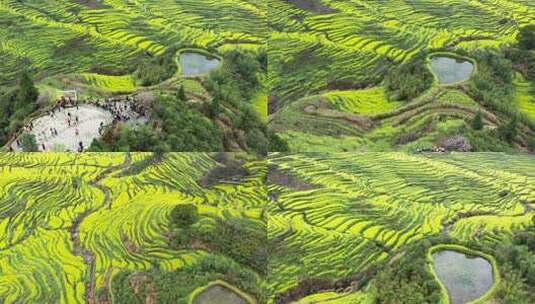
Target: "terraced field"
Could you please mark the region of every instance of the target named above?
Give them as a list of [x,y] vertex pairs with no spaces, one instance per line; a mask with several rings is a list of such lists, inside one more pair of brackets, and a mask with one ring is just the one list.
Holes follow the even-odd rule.
[[61,73],[72,73],[88,71],[92,68],[106,70],[127,70],[129,66],[137,57],[145,52],[158,56],[171,48],[193,47],[216,50],[232,48],[244,44],[251,47],[262,44],[262,37],[266,35],[264,4],[260,1],[157,1],[75,1],[63,0],[43,1],[37,0],[27,1],[1,0],[0,5],[0,13],[2,24],[0,35],[2,42],[0,49],[1,58],[12,60],[3,60],[3,82],[13,80],[10,76],[17,72],[17,66],[12,63],[17,59],[26,60],[32,68],[41,72],[43,76]]
[[[161,94],[174,96],[179,88],[184,88],[183,100],[198,111],[212,101],[215,95],[207,91],[209,72],[189,76],[182,68],[181,53],[203,54],[218,59],[218,64],[209,71],[219,68],[224,62],[224,57],[235,52],[246,53],[254,58],[265,51],[267,32],[267,15],[266,2],[255,0],[233,0],[229,1],[195,0],[134,1],[120,0],[32,0],[28,1],[0,0],[0,92],[14,89],[21,74],[25,71],[31,75],[40,94],[38,105],[41,111],[48,110],[68,90],[77,90],[79,100],[84,101],[128,95],[141,95],[150,101]],[[230,122],[237,120],[242,108],[249,108],[265,121],[267,94],[263,88],[247,88],[249,96],[240,101],[226,88],[227,95],[221,102],[221,117],[209,118],[221,129],[231,134],[237,127]],[[12,139],[17,125],[30,123],[30,115],[25,114],[23,119],[6,123],[5,137]],[[231,142],[227,150],[247,150],[244,143]],[[255,75],[265,88],[264,75]],[[251,69],[248,73],[258,73]]]
[[[271,300],[277,303],[296,301],[300,303],[383,303],[412,303],[407,292],[397,301],[393,296],[384,302],[377,299],[377,290],[394,287],[399,288],[403,279],[400,274],[392,278],[393,286],[376,285],[384,270],[397,271],[398,267],[426,267],[424,261],[405,259],[405,264],[394,266],[406,256],[415,253],[425,255],[417,245],[423,242],[463,244],[490,252],[514,233],[533,226],[535,217],[535,158],[528,156],[493,153],[456,154],[444,155],[436,154],[372,153],[303,153],[299,154],[272,154],[269,159],[269,208],[268,235],[274,254],[270,256],[270,271],[266,283],[272,295]],[[416,284],[432,284],[425,280]],[[418,280],[418,275],[414,275],[412,280]]]
[[[262,300],[263,295],[260,270],[256,270],[235,260],[230,252],[222,253],[199,240],[189,247],[173,246],[173,234],[170,227],[170,213],[175,206],[194,205],[198,208],[199,220],[193,227],[208,234],[219,223],[256,230],[265,237],[265,220],[262,211],[265,203],[266,191],[263,183],[266,170],[265,160],[242,154],[220,154],[182,153],[157,156],[148,153],[72,154],[13,154],[3,153],[0,159],[0,303],[190,303],[190,296],[212,283],[222,281],[254,301]],[[246,174],[235,178],[217,176],[208,183],[204,181],[211,171],[223,167],[223,159],[238,160]],[[248,254],[244,248],[240,248],[242,255]],[[171,277],[170,282],[163,279]]]
[[[438,51],[473,54],[484,49],[498,50],[501,46],[514,44],[519,28],[535,23],[535,8],[530,1],[502,0],[441,1],[427,0],[363,1],[299,0],[269,0],[269,57],[271,93],[270,102],[270,127],[288,141],[292,151],[356,151],[415,150],[440,146],[443,139],[466,131],[462,129],[480,110],[484,112],[486,127],[491,130],[506,123],[511,115],[502,113],[481,102],[476,102],[474,96],[465,96],[473,80],[450,86],[441,86],[436,83],[419,97],[403,102],[385,96],[385,75],[397,67],[411,62],[420,56]],[[534,134],[531,104],[527,95],[516,102],[511,98],[512,108],[525,118],[520,133],[512,148],[525,150]],[[526,85],[518,81],[518,95],[526,95]],[[472,99],[469,105],[462,101]]]

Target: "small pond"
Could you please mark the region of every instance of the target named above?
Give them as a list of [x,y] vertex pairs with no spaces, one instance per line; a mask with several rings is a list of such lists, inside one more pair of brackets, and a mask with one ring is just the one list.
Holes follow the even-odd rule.
[[433,266],[436,273],[440,280],[448,291],[449,299],[451,304],[463,304],[474,300],[485,294],[492,286],[494,282],[492,265],[485,259],[481,257],[469,256],[459,252],[451,250],[443,250],[433,254]]
[[474,66],[472,62],[460,59],[456,59],[451,57],[441,56],[434,56],[430,58],[431,67],[435,75],[437,75],[440,84],[450,84],[464,81],[468,80],[471,76],[474,70]]
[[215,58],[209,57],[198,53],[190,52],[184,52],[180,54],[180,61],[182,72],[184,76],[190,76],[202,74],[206,74],[215,69],[220,65],[220,60]]
[[249,303],[240,296],[240,295],[229,289],[223,286],[224,285],[213,285],[207,288],[198,295],[196,297],[193,302],[193,304],[211,304],[215,303],[222,304],[247,304]]

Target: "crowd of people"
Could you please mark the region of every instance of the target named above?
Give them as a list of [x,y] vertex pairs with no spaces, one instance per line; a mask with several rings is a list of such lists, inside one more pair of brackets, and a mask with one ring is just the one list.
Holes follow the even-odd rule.
[[140,104],[135,96],[128,96],[128,95],[123,98],[116,98],[94,99],[88,99],[83,102],[94,105],[110,112],[113,114],[115,119],[119,121],[127,121],[131,119],[134,112],[138,116],[147,116],[147,111],[144,106]]
[[[52,124],[44,130],[38,132],[34,132],[34,121],[30,122],[25,128],[25,131],[34,134],[36,138],[38,146],[44,151],[49,151],[52,147],[48,147],[46,143],[53,138],[59,136],[58,128],[62,128],[69,129],[74,128],[74,134],[78,139],[80,135],[79,125],[82,118],[78,115],[80,108],[80,104],[89,104],[102,109],[112,114],[113,118],[112,124],[118,122],[126,122],[139,117],[146,116],[147,110],[141,105],[137,101],[135,96],[126,96],[122,98],[88,99],[80,102],[74,98],[63,96],[57,100],[52,108],[47,111],[48,116],[53,119],[58,118],[54,121],[60,122],[60,126],[56,126]],[[99,125],[98,134],[102,135],[106,126],[103,120]],[[84,143],[79,139],[77,150],[80,152],[84,150]],[[20,137],[15,140],[17,148],[22,149],[22,143]]]

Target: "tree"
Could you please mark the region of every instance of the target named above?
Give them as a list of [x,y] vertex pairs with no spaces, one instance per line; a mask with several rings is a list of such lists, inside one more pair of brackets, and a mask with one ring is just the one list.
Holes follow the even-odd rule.
[[17,93],[16,110],[18,110],[22,108],[26,108],[28,105],[33,106],[36,102],[39,94],[37,89],[34,85],[34,83],[29,74],[25,70],[21,76],[19,84],[19,88]]
[[483,129],[484,125],[482,120],[482,116],[480,111],[479,110],[473,119],[471,123],[472,128],[475,130],[479,130]]
[[182,151],[223,151],[222,132],[213,121],[204,116],[195,105],[177,102],[178,98],[174,95],[160,96],[151,108],[151,123],[140,126],[133,126],[123,125],[105,133],[102,139],[104,143],[95,142],[91,147],[92,151],[151,151],[155,152]]
[[517,118],[513,117],[511,121],[506,125],[503,125],[498,128],[498,134],[501,139],[506,141],[510,143],[513,141],[517,134],[518,133],[517,128]]
[[23,135],[21,137],[21,142],[22,148],[24,152],[37,152],[38,150],[38,146],[36,140],[35,135],[28,133],[23,133]]
[[269,147],[269,141],[265,134],[259,129],[253,129],[246,133],[246,141],[248,148],[260,154],[265,155],[268,153]]
[[531,50],[535,49],[535,25],[529,25],[520,29],[518,36],[517,34],[517,39],[519,47],[526,50]]
[[165,53],[159,56],[155,57],[149,56],[144,58],[139,62],[136,70],[133,75],[137,83],[143,86],[148,86],[155,85],[171,77],[176,73],[177,67],[176,63],[174,59],[175,57],[176,49],[170,47]]
[[217,117],[221,111],[221,107],[219,97],[214,97],[210,103],[208,105],[208,113],[209,117],[213,119]]
[[173,235],[172,241],[172,245],[176,248],[180,248],[187,247],[190,243],[193,236],[194,238],[194,232],[189,229],[181,229],[180,231],[176,231]]
[[390,69],[385,78],[385,85],[387,98],[390,100],[410,100],[419,96],[431,86],[433,81],[433,75],[426,66],[424,61],[422,58],[418,58],[413,61],[402,65],[394,69]]
[[199,218],[198,209],[196,205],[190,204],[181,204],[176,206],[175,206],[171,212],[170,217],[172,224],[177,227],[187,229],[196,222],[197,222]]
[[151,151],[155,151],[158,146],[159,148],[162,144],[161,140],[158,137],[153,131],[150,126],[146,125],[141,125],[143,126],[135,127],[125,126],[121,128],[119,137],[116,143],[117,151],[142,151],[146,152]]
[[180,85],[177,90],[177,98],[182,101],[186,101],[187,99],[185,92],[184,86],[182,85]]
[[269,134],[269,144],[270,146],[269,151],[272,152],[287,152],[289,151],[289,147],[288,143],[274,132],[270,131]]

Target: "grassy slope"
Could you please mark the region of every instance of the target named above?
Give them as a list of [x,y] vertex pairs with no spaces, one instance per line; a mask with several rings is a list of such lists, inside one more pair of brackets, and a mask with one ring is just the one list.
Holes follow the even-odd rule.
[[[157,3],[129,4],[125,1],[108,1],[104,9],[95,9],[69,0],[56,0],[50,1],[34,0],[23,3],[11,0],[0,3],[0,14],[5,25],[0,32],[2,39],[0,54],[8,54],[14,57],[25,57],[30,63],[30,68],[36,68],[49,74],[60,72],[72,73],[86,71],[94,65],[104,68],[120,70],[126,68],[133,58],[146,51],[156,55],[161,54],[171,46],[181,47],[214,48],[227,45],[227,41],[258,43],[266,33],[265,26],[261,26],[265,19],[264,4],[254,1],[213,2],[209,0],[178,2],[166,0]],[[230,16],[234,22],[227,22],[218,17],[223,15]],[[13,35],[11,26],[16,26],[19,35]]]
[[[531,173],[535,167],[533,158],[526,156],[512,156],[496,153],[486,153],[439,155],[412,155],[401,153],[373,153],[365,154],[343,153],[332,154],[318,153],[304,153],[292,155],[278,154],[270,156],[270,164],[310,184],[316,185],[315,189],[301,190],[289,186],[271,183],[268,188],[278,196],[270,206],[269,237],[282,251],[270,260],[272,270],[268,279],[268,285],[275,295],[294,288],[300,280],[307,278],[338,280],[370,269],[401,253],[415,241],[447,232],[451,237],[461,241],[474,241],[491,246],[495,242],[510,235],[512,229],[521,229],[530,223],[535,211],[522,205],[521,201],[533,202],[535,176]],[[444,223],[459,215],[468,212],[484,214],[464,218],[445,228]],[[326,295],[316,296],[336,298]]]
[[[133,3],[125,0],[112,0],[100,5],[90,2],[66,0],[37,0],[25,1],[7,0],[0,2],[0,58],[2,62],[0,69],[0,86],[13,84],[23,65],[36,75],[37,86],[41,93],[46,93],[51,104],[66,90],[77,89],[79,97],[83,99],[146,91],[163,91],[174,94],[178,85],[183,84],[189,100],[196,103],[209,101],[210,97],[204,88],[205,76],[185,78],[179,73],[157,85],[148,88],[137,86],[132,74],[142,58],[159,56],[169,51],[190,50],[210,54],[219,58],[226,53],[236,49],[247,49],[255,52],[264,47],[267,34],[266,17],[266,4],[261,1],[235,0],[231,1],[193,0],[176,1],[165,0],[154,3],[143,1]],[[267,102],[266,93],[259,91],[249,103],[265,121]]]
[[535,119],[535,96],[532,94],[535,90],[529,82],[525,81],[521,75],[517,74],[514,82],[516,89],[516,98],[515,100],[517,104],[519,109],[533,119]]
[[[252,172],[249,177],[237,184],[218,183],[211,188],[203,188],[197,182],[209,170],[218,164],[207,154],[199,153],[169,154],[158,164],[139,170],[125,171],[129,166],[115,167],[129,162],[126,153],[105,154],[0,154],[0,288],[0,298],[7,303],[22,301],[30,303],[82,303],[86,294],[91,292],[88,283],[92,282],[97,289],[105,289],[113,275],[123,270],[148,271],[157,266],[160,271],[170,271],[184,267],[193,267],[212,254],[204,250],[178,250],[170,248],[167,237],[169,212],[176,204],[191,203],[198,205],[201,216],[200,225],[209,228],[214,218],[229,219],[247,218],[261,226],[261,210],[265,194],[260,186],[265,169],[265,161],[250,159],[245,166]],[[151,155],[144,153],[131,154],[134,169]],[[92,268],[80,255],[80,250],[87,250],[95,257]],[[72,231],[77,222],[80,244],[76,244]],[[195,290],[197,282],[190,282],[190,289]],[[188,294],[180,295],[186,301]]]
[[[457,44],[457,48],[469,50],[485,46],[495,47],[501,44],[513,42],[518,26],[535,23],[534,7],[524,2],[503,0],[491,3],[448,1],[406,1],[400,0],[387,2],[353,1],[349,3],[330,1],[321,1],[332,10],[320,12],[298,8],[284,1],[272,0],[270,6],[272,11],[270,45],[270,78],[273,89],[272,93],[277,99],[280,110],[272,116],[270,127],[285,137],[300,144],[291,145],[292,151],[315,151],[314,147],[323,146],[318,149],[325,151],[368,150],[413,150],[417,147],[428,147],[455,131],[444,132],[440,127],[431,126],[423,133],[423,125],[405,123],[398,125],[393,121],[380,121],[376,130],[356,136],[347,132],[348,125],[339,129],[338,134],[330,134],[321,131],[327,122],[318,122],[289,104],[296,103],[306,104],[310,97],[320,94],[337,110],[368,115],[394,110],[400,103],[388,103],[382,102],[380,81],[384,72],[394,64],[405,62],[421,51]],[[473,113],[457,110],[434,109],[418,115],[412,121],[437,118],[456,120],[467,120],[473,118]],[[448,102],[465,106],[477,111],[478,105],[459,92],[449,92]],[[397,136],[411,132],[418,133],[420,139],[407,145],[396,143]],[[363,86],[377,85],[363,90],[349,90],[342,88],[348,84]],[[345,123],[338,120],[325,118],[336,125]],[[476,39],[472,41],[459,42],[463,38]],[[331,143],[343,139],[336,146]],[[289,116],[295,116],[289,124]]]

